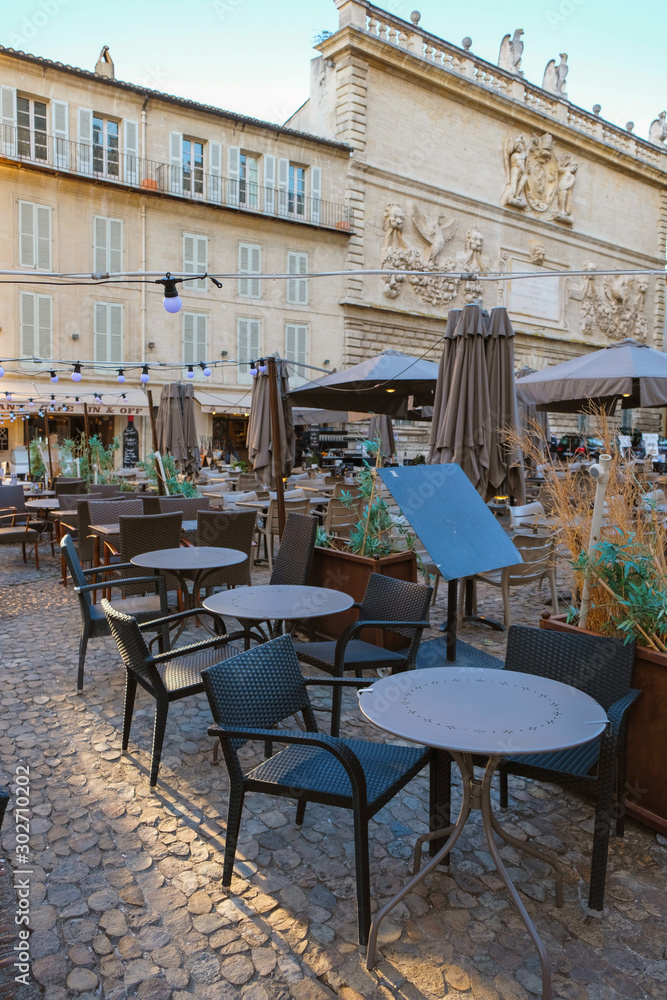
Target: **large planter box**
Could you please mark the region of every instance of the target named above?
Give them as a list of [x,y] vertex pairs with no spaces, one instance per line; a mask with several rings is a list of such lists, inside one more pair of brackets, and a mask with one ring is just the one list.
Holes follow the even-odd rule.
[[[665,763],[667,759],[667,655],[637,646],[632,678],[632,686],[642,691],[642,695],[631,708],[629,716],[627,746],[627,784],[626,807],[629,815],[662,834],[667,836],[667,780],[665,776]],[[542,618],[540,627],[557,631],[576,632],[582,631],[578,626],[567,624],[564,615]]]
[[[410,582],[417,582],[417,568],[416,557],[412,552],[404,551],[377,559],[317,546],[315,547],[311,579],[313,585],[338,590],[350,595],[357,602],[362,601],[371,572]],[[337,638],[347,626],[357,620],[357,609],[323,617],[314,621],[318,635],[331,639]],[[385,648],[396,650],[404,647],[408,643],[402,637],[376,629],[367,629],[359,636],[367,641]]]

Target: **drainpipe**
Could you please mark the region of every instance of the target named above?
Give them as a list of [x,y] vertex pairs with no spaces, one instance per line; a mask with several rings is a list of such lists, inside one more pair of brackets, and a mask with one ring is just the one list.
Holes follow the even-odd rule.
[[[140,319],[141,341],[141,362],[145,361],[146,353],[146,321],[147,297],[146,282],[141,282],[141,291]],[[140,218],[141,222],[141,270],[146,272],[147,262],[146,209],[145,198],[141,198]],[[142,161],[146,161],[146,133],[148,96],[146,96],[141,109],[141,153]],[[144,419],[142,428],[143,448],[143,455],[147,454],[146,442],[147,432],[146,422]]]

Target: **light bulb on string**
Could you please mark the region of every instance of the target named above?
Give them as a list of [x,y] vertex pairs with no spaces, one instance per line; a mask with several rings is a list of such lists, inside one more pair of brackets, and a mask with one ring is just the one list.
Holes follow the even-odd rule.
[[258,369],[260,374],[266,374],[267,370],[267,364],[266,364],[264,359],[261,359],[259,363]]
[[121,367],[118,371],[117,381],[120,383],[125,383],[125,378],[124,371]]
[[250,366],[250,373],[253,378],[258,375],[258,371],[257,366],[255,362],[252,362]]
[[81,364],[77,362],[74,366],[73,373],[72,371],[71,377],[72,381],[76,382],[80,382],[82,378],[81,369]]
[[50,379],[52,383],[58,383],[59,379],[59,377],[55,370],[50,371]]
[[95,403],[100,404],[102,404],[102,399],[100,394],[96,392],[94,395],[94,399]]
[[189,365],[188,367],[187,374],[187,378],[192,379],[194,378],[194,374],[193,365]]
[[203,375],[207,378],[211,376],[211,370],[208,366],[207,364],[201,364],[202,371]]
[[11,392],[5,392],[5,395],[6,399],[8,402],[12,400],[12,396]]
[[155,282],[164,286],[164,295],[163,304],[166,311],[173,314],[179,312],[182,307],[182,302],[178,294],[177,283],[183,279],[172,279],[170,272],[167,272],[165,279],[159,279]]
[[140,376],[140,381],[145,384],[145,383],[149,382],[150,378],[148,367],[145,363],[142,368],[142,372]]
[[4,376],[5,374],[5,370],[0,363],[0,378]]

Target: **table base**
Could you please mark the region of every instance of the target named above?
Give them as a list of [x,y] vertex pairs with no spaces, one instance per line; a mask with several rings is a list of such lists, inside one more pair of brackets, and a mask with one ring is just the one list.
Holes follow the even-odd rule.
[[[489,850],[497,871],[522,919],[539,955],[542,974],[543,1000],[553,1000],[551,977],[551,963],[545,947],[510,877],[500,856],[494,833],[514,847],[554,868],[556,889],[556,906],[563,906],[563,876],[559,865],[556,861],[533,846],[516,839],[502,828],[492,811],[490,792],[493,775],[502,755],[489,757],[482,780],[475,776],[472,755],[449,751],[461,771],[463,786],[463,798],[458,818],[454,825],[419,837],[416,844],[413,862],[413,876],[403,888],[379,910],[372,921],[369,938],[366,967],[370,970],[374,967],[376,960],[377,937],[381,923],[393,908],[403,899],[438,865],[443,863],[459,838],[473,810],[481,811],[483,827]],[[442,838],[445,834],[448,838],[443,847],[419,870],[423,843]]]

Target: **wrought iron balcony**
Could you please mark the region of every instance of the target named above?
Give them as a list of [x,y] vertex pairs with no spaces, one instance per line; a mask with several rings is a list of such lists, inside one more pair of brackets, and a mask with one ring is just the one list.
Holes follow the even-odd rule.
[[354,228],[352,207],[292,193],[279,187],[268,187],[195,169],[191,171],[162,162],[149,160],[114,149],[59,138],[47,133],[4,125],[1,129],[0,155],[4,159],[28,164],[54,172],[89,178],[114,185],[169,195],[206,204],[218,205],[244,212],[350,232]]

